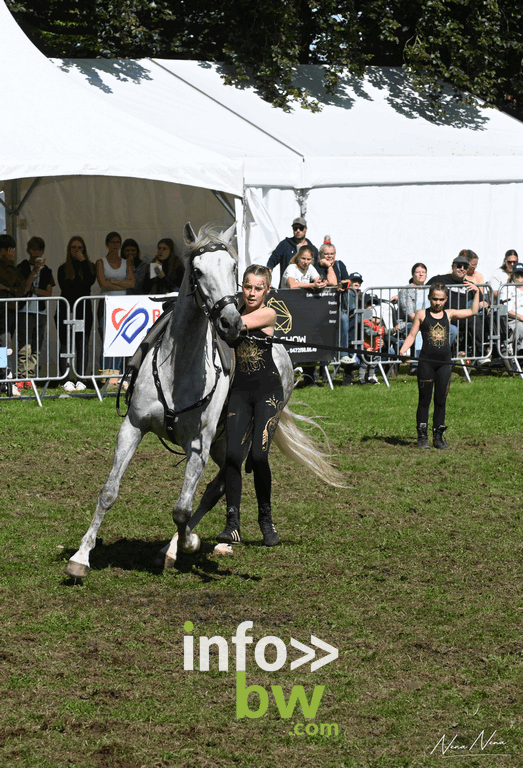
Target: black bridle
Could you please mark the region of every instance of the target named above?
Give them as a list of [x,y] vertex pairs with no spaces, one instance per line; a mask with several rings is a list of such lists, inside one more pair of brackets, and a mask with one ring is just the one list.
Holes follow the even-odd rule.
[[188,296],[192,295],[200,308],[219,334],[221,338],[224,338],[222,330],[218,326],[216,322],[217,317],[226,306],[233,303],[237,309],[238,301],[235,295],[226,295],[212,305],[209,299],[203,292],[200,286],[198,278],[195,273],[193,262],[194,257],[209,252],[214,252],[221,250],[228,251],[225,245],[213,243],[197,248],[192,256],[189,270],[189,280],[190,290]]

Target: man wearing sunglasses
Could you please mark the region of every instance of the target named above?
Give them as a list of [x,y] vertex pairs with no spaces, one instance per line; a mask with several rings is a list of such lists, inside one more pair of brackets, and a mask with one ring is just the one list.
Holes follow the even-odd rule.
[[267,263],[267,267],[272,271],[278,264],[280,267],[280,282],[279,287],[282,287],[282,277],[292,258],[302,246],[307,245],[313,248],[314,256],[314,264],[316,264],[318,257],[318,249],[306,238],[307,226],[307,221],[302,217],[296,217],[292,223],[293,237],[287,237],[278,244],[272,253]]
[[[429,279],[425,285],[440,284],[448,286],[449,294],[443,309],[467,309],[469,301],[469,288],[467,284],[471,282],[467,274],[470,266],[470,258],[465,255],[466,251],[462,251],[452,262],[452,269],[450,273],[437,275]],[[479,359],[483,353],[483,337],[481,321],[477,316],[468,318],[468,321],[450,325],[450,343],[452,347],[459,331],[460,337],[460,351],[464,351],[466,345],[465,334],[468,330],[468,344],[469,354],[476,355]]]

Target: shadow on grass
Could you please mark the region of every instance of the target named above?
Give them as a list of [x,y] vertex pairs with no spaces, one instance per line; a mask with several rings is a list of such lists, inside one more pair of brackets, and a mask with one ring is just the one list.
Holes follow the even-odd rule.
[[[96,547],[92,551],[90,555],[90,571],[100,571],[108,569],[120,569],[126,571],[146,572],[155,575],[161,575],[165,569],[155,563],[161,549],[169,544],[169,539],[147,541],[140,539],[131,539],[123,538],[108,544],[104,544],[103,539],[97,539]],[[202,582],[206,583],[231,574],[230,570],[224,567],[225,559],[212,556],[214,545],[203,542],[200,549],[196,554],[187,554],[179,551],[175,567],[170,569],[174,572],[195,574]],[[72,548],[61,552],[60,558],[65,557],[69,558],[77,551]],[[64,578],[64,585],[76,584],[79,579],[71,578]],[[244,578],[255,579],[257,578],[247,574]]]
[[417,444],[412,440],[407,440],[394,436],[368,435],[364,435],[361,439],[361,443],[370,442],[383,442],[390,445],[408,447],[412,447]]

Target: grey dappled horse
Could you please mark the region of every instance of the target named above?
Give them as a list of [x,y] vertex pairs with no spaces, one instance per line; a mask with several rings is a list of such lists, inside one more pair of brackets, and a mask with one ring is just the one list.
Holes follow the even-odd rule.
[[[85,578],[89,571],[89,553],[95,546],[97,532],[106,513],[116,501],[122,476],[144,435],[151,431],[164,440],[171,440],[184,449],[187,459],[182,489],[174,506],[173,519],[178,529],[170,543],[159,554],[158,564],[169,568],[175,564],[178,546],[184,552],[196,552],[200,546],[200,537],[191,530],[225,493],[224,472],[222,468],[207,487],[197,510],[191,518],[194,493],[210,455],[219,467],[223,468],[226,447],[223,428],[215,440],[217,428],[230,386],[230,374],[222,363],[212,332],[211,323],[225,342],[233,342],[244,325],[235,301],[238,280],[236,255],[229,243],[235,226],[218,236],[210,229],[203,226],[197,237],[189,224],[185,224],[184,237],[188,249],[182,257],[185,273],[176,304],[157,349],[150,349],[139,369],[128,412],[118,434],[111,472],[99,495],[95,515],[78,551],[72,556],[66,568],[66,574],[78,578]],[[302,464],[331,484],[339,486],[339,477],[312,441],[294,424],[294,420],[311,421],[293,414],[285,407],[273,441],[283,453]],[[273,355],[282,380],[285,404],[289,400],[293,387],[293,367],[284,346],[274,344]]]

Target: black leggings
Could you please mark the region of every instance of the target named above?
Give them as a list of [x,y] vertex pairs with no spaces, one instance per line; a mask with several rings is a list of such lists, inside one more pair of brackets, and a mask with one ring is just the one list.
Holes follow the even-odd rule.
[[434,390],[434,403],[433,426],[437,427],[445,425],[446,401],[450,384],[452,369],[452,365],[448,363],[434,364],[420,359],[417,372],[418,378],[419,400],[417,412],[417,424],[428,424],[429,410]]
[[242,464],[245,453],[245,446],[248,442],[252,431],[252,444],[250,456],[258,505],[271,503],[271,474],[268,457],[270,446],[279,421],[280,412],[283,408],[283,391],[280,383],[276,388],[271,388],[270,392],[263,393],[258,389],[254,391],[247,391],[240,389],[233,389],[229,398],[226,427],[227,447],[225,466],[226,471],[225,478],[227,506],[240,508],[242,489]]

